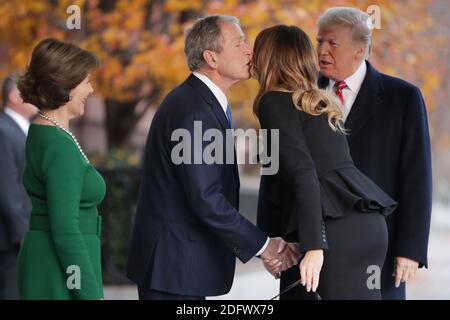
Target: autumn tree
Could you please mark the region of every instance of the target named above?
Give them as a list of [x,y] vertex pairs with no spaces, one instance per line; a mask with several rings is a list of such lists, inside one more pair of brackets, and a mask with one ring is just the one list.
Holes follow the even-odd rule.
[[[3,75],[13,70],[25,68],[34,45],[43,38],[50,37],[73,41],[96,53],[102,62],[101,68],[95,74],[95,87],[105,100],[107,110],[106,125],[109,148],[123,147],[134,126],[150,105],[157,105],[167,92],[186,77],[188,73],[183,54],[183,32],[198,17],[214,13],[222,13],[239,17],[251,42],[260,30],[270,25],[281,23],[301,26],[313,39],[315,35],[315,23],[320,15],[329,7],[338,5],[355,6],[364,11],[374,2],[370,0],[262,0],[256,1],[240,0],[129,0],[57,0],[16,1],[3,1],[0,5],[0,33],[1,47],[6,53],[6,63],[0,70]],[[429,1],[405,1],[377,0],[381,15],[381,30],[374,29],[374,43],[371,61],[380,70],[409,80],[421,87],[430,110],[436,106],[436,93],[445,71],[435,64],[437,54],[432,50],[426,50],[434,45],[437,40],[427,30],[433,27],[433,20],[428,11]],[[251,111],[252,99],[256,92],[256,82],[252,80],[241,83],[233,88],[229,96],[238,126],[245,127],[258,125]],[[81,8],[81,30],[68,30],[66,23],[69,16],[66,10],[73,3]]]

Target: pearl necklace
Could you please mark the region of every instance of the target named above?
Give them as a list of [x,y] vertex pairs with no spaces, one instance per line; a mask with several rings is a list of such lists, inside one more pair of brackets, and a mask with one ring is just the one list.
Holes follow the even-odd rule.
[[79,143],[75,137],[69,130],[65,128],[58,122],[52,118],[47,116],[41,112],[39,110],[38,114],[40,117],[52,123],[56,126],[61,129],[65,132],[72,138],[81,154],[88,164],[90,163],[87,157],[81,147]]

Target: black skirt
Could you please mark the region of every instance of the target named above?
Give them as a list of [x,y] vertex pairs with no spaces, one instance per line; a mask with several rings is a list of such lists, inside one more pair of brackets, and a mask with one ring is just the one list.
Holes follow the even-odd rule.
[[[384,216],[378,212],[368,212],[362,213],[355,210],[342,217],[325,219],[325,225],[329,248],[324,251],[324,263],[320,275],[319,285],[317,292],[323,300],[381,300],[380,278],[386,254],[388,242],[387,226]],[[315,299],[316,295],[306,292],[306,287],[298,286],[279,297],[283,300],[302,299]],[[299,279],[299,268],[296,266],[282,273],[280,285],[280,291],[289,285]]]

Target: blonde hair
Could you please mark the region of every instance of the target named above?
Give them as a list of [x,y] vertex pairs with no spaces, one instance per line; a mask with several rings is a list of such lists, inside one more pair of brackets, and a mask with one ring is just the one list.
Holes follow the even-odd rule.
[[259,33],[255,41],[252,65],[259,82],[259,90],[253,105],[254,113],[258,115],[259,100],[267,91],[282,91],[291,92],[294,105],[299,110],[315,116],[326,114],[330,128],[337,132],[346,133],[342,118],[342,113],[339,102],[325,91],[317,87],[318,71],[317,56],[310,40],[304,31],[295,26],[278,25],[265,29]]

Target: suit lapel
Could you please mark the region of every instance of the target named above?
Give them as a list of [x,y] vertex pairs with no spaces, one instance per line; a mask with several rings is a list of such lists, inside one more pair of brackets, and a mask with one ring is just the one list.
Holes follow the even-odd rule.
[[319,74],[318,83],[318,85],[320,89],[324,89],[324,91],[327,87],[329,83],[329,79],[325,77],[321,74]]
[[[218,100],[207,86],[199,79],[195,75],[191,74],[187,79],[186,82],[196,90],[210,106],[215,116],[218,120],[224,133],[226,129],[231,129],[227,118]],[[236,149],[233,141],[234,153],[234,174],[236,178],[238,185],[240,184],[238,167],[237,164]]]
[[3,111],[0,112],[0,117],[3,117],[8,124],[11,128],[13,130],[14,130],[17,135],[21,137],[21,140],[26,140],[26,136],[25,134],[15,120]]
[[[355,135],[364,127],[367,122],[377,111],[382,103],[381,93],[383,89],[379,78],[379,74],[371,65],[368,61],[366,61],[367,69],[366,75],[348,116],[345,123],[345,127],[349,130],[350,135],[348,140],[352,140]],[[325,90],[329,83],[329,79],[321,75],[320,74],[318,81],[318,86]]]
[[187,79],[187,83],[195,89],[203,98],[207,104],[209,104],[215,116],[218,120],[221,125],[223,130],[230,128],[228,120],[219,102],[207,85],[205,84],[192,73]]
[[350,135],[349,139],[352,140],[354,136],[358,133],[358,131],[364,127],[369,119],[379,110],[382,102],[381,94],[382,88],[381,82],[379,80],[379,74],[367,61],[367,72],[359,92],[354,102],[350,112],[346,120],[345,125],[350,131]]

